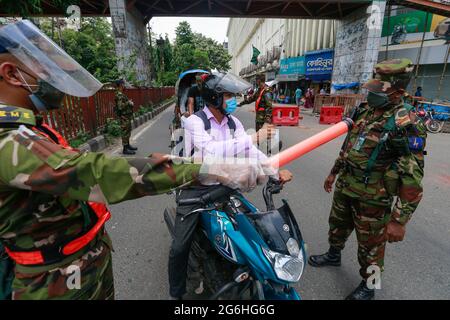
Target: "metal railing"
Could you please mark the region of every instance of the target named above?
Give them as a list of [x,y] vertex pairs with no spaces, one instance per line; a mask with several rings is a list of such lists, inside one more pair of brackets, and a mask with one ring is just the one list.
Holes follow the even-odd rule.
[[[63,107],[57,110],[50,111],[44,115],[44,121],[57,130],[68,140],[75,138],[81,133],[86,133],[92,137],[100,134],[110,118],[115,119],[116,117],[114,110],[115,102],[115,91],[107,88],[99,91],[93,96],[85,98],[80,98],[69,96],[65,98]],[[150,104],[157,104],[171,97],[175,94],[175,87],[162,87],[160,88],[139,88],[125,89],[124,93],[134,102],[134,112],[138,111],[140,107]]]

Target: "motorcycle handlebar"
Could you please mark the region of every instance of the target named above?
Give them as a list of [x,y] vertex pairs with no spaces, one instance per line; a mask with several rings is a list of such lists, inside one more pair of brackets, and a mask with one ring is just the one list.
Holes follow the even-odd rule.
[[191,205],[200,204],[205,205],[205,204],[214,202],[222,197],[227,196],[234,191],[234,190],[228,187],[221,185],[219,185],[209,192],[206,193],[199,197],[183,199],[178,199],[176,203],[180,206]]

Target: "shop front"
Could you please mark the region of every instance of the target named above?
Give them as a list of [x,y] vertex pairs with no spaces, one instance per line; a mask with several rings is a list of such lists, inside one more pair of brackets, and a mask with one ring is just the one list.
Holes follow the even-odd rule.
[[288,58],[280,60],[280,69],[276,79],[278,82],[277,88],[278,90],[277,102],[284,103],[295,103],[295,92],[297,88],[301,88],[304,93],[306,88],[305,75],[305,56],[300,56],[298,57]]
[[333,69],[333,65],[334,49],[324,49],[322,50],[306,52],[305,57],[305,73],[306,81],[308,86],[313,88],[315,93],[319,93],[322,88],[328,93],[330,92],[330,86],[332,73]]

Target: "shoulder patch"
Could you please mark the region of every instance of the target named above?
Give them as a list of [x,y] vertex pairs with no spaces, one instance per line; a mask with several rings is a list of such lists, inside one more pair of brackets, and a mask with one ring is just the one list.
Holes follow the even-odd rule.
[[404,128],[412,124],[414,124],[413,123],[409,115],[409,111],[403,106],[402,107],[395,111],[395,123],[398,128]]

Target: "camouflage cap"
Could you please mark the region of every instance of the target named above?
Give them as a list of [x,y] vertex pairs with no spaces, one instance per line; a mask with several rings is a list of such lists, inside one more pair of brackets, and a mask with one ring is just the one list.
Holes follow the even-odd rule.
[[389,89],[405,89],[409,82],[414,68],[413,64],[411,60],[406,58],[399,59],[395,59],[387,60],[381,62],[376,65],[374,69],[375,75],[374,79],[370,80],[362,86],[372,92],[378,93],[382,93],[390,91],[393,91]]

